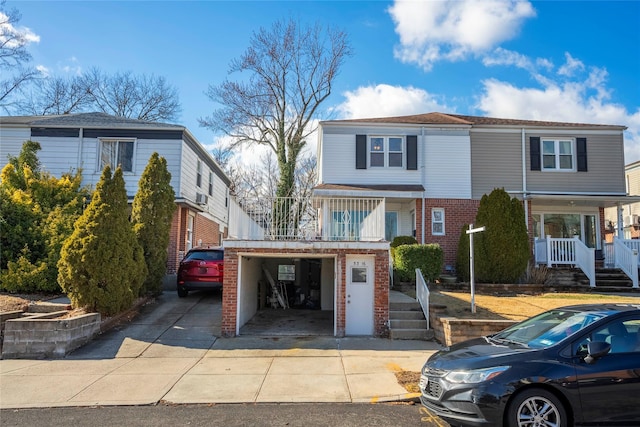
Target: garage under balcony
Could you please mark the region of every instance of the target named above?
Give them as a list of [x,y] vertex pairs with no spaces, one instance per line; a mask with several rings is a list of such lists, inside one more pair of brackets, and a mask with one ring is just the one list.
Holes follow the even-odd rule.
[[256,254],[238,256],[238,335],[273,336],[286,336],[335,335],[334,297],[335,293],[335,257],[307,257],[302,254],[288,255],[276,255]]

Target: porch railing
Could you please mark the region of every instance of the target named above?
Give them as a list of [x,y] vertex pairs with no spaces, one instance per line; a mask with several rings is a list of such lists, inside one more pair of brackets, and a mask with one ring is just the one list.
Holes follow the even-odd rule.
[[537,263],[545,262],[548,267],[555,265],[570,265],[581,269],[589,280],[591,287],[595,287],[595,250],[586,246],[578,237],[570,238],[552,238],[548,235],[546,239],[539,239],[535,240],[536,258]]
[[631,279],[633,288],[639,288],[638,277],[638,246],[631,240],[626,240],[614,238],[613,248],[614,247],[615,266],[624,271],[627,276]]
[[416,298],[419,302],[426,320],[427,329],[430,329],[429,318],[429,299],[430,293],[427,285],[422,274],[420,269],[416,267]]
[[381,198],[264,198],[262,199],[244,199],[231,203],[229,222],[229,238],[253,240],[325,240],[348,241],[374,241],[383,240],[385,235],[385,200]]

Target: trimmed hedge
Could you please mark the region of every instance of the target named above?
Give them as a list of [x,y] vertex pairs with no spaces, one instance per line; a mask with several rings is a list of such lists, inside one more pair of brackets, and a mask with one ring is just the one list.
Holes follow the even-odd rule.
[[442,271],[444,263],[444,256],[442,248],[437,244],[413,244],[398,246],[395,250],[395,269],[396,275],[400,281],[406,281],[415,282],[415,269],[420,268],[424,277],[428,281],[433,281],[439,277]]

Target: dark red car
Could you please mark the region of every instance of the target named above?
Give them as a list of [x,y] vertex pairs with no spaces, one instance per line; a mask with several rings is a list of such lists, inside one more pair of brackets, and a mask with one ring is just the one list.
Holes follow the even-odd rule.
[[194,248],[189,250],[181,262],[178,269],[177,276],[177,292],[179,297],[187,297],[189,290],[202,290],[221,289],[223,284],[224,256],[224,250],[221,248]]

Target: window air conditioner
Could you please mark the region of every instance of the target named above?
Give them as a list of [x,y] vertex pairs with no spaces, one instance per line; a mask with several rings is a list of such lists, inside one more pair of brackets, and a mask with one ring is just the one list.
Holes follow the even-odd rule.
[[207,195],[201,193],[197,193],[196,196],[196,203],[200,205],[206,205],[208,202],[208,196],[205,196]]

